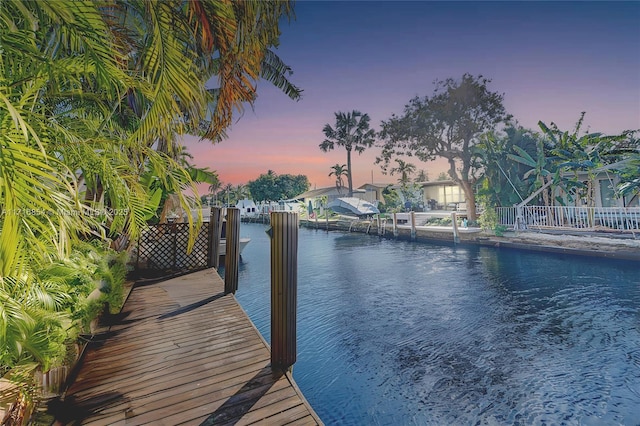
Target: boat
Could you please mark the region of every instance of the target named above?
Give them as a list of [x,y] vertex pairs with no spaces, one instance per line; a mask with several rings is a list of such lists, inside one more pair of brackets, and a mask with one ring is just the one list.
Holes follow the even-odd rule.
[[341,197],[333,200],[327,204],[327,208],[333,209],[332,210],[337,213],[348,214],[354,214],[358,216],[379,214],[380,212],[376,206],[370,202],[356,197]]
[[[221,236],[219,247],[219,252],[220,256],[226,256],[226,238],[224,237],[226,234],[226,219],[223,219],[222,223]],[[247,237],[240,237],[239,242],[239,255],[241,255],[243,250],[247,246],[251,239]]]
[[[248,244],[251,240],[250,238],[246,237],[241,237],[239,241],[239,255],[241,255],[243,250]],[[226,254],[226,238],[221,238],[219,245],[219,252],[220,256],[225,256]]]

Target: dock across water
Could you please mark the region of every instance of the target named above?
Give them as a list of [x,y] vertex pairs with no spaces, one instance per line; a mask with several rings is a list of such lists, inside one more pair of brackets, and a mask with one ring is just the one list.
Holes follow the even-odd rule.
[[224,283],[213,268],[160,282],[134,287],[119,318],[106,334],[88,347],[77,375],[56,411],[61,423],[97,425],[222,425],[226,424],[315,425],[322,423],[297,387],[290,374],[271,371],[270,350],[233,295],[224,295]]

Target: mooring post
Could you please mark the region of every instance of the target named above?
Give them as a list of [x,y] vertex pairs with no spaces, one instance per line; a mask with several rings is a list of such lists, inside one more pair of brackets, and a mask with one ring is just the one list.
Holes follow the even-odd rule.
[[394,238],[398,236],[397,219],[397,213],[394,212],[393,215],[393,234]]
[[227,208],[226,229],[226,242],[225,265],[225,294],[233,293],[234,295],[237,290],[238,286],[239,255],[240,215],[240,210],[237,208]]
[[453,236],[454,243],[459,243],[459,234],[457,222],[456,212],[455,211],[451,213],[452,218],[452,222]]
[[413,211],[410,212],[411,224],[411,240],[416,240],[416,227],[415,212]]
[[270,244],[271,252],[271,359],[272,369],[283,371],[290,370],[296,360],[297,277],[297,259],[298,239],[297,212],[271,212],[271,227],[267,232],[271,238]]
[[222,213],[222,208],[218,207],[211,207],[209,230],[210,232],[210,242],[209,253],[210,251],[209,267],[213,267],[217,270],[219,267],[219,259],[222,254],[220,251],[220,244],[223,218]]
[[376,216],[377,228],[377,232],[378,236],[382,235],[381,229],[380,214],[377,214]]

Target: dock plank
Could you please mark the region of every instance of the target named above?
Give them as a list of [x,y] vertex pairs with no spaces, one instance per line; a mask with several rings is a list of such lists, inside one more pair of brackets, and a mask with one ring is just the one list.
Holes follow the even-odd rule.
[[233,296],[223,294],[224,284],[215,270],[205,270],[154,284],[134,287],[117,322],[107,332],[88,347],[77,374],[54,415],[61,424],[114,425],[136,425],[279,424],[322,424],[289,375],[271,371],[269,348]]

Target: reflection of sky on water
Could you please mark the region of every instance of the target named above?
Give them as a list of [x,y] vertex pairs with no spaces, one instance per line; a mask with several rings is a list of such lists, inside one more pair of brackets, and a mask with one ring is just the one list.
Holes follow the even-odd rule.
[[[478,421],[503,424],[578,423],[632,423],[640,417],[640,286],[637,266],[631,262],[541,254],[484,248],[421,244],[384,240],[360,234],[346,234],[300,229],[298,280],[299,292],[298,360],[293,374],[306,397],[327,424],[469,424]],[[244,251],[237,297],[265,336],[269,340],[269,242],[260,225],[243,225],[241,233],[253,239]]]

